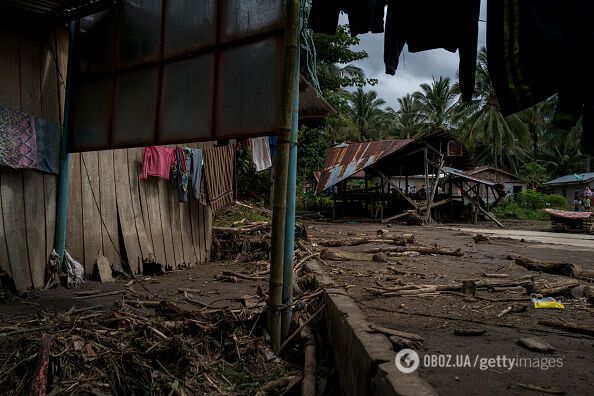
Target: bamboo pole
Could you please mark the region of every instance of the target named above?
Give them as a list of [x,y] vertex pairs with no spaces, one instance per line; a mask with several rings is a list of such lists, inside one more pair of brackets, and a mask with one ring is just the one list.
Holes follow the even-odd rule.
[[433,206],[433,202],[435,195],[437,191],[440,175],[442,169],[444,165],[444,158],[442,154],[441,156],[439,166],[436,174],[434,183],[432,187],[431,193],[427,201],[426,216],[426,220],[425,218],[426,223],[430,223],[432,221],[431,210]]
[[271,270],[269,284],[268,330],[275,350],[279,352],[281,341],[281,320],[283,277],[284,246],[287,186],[290,142],[291,132],[293,97],[295,88],[295,75],[297,71],[297,56],[299,13],[299,0],[287,0],[285,40],[285,45],[282,92],[280,111],[280,125],[278,135],[274,189],[272,229],[271,236]]

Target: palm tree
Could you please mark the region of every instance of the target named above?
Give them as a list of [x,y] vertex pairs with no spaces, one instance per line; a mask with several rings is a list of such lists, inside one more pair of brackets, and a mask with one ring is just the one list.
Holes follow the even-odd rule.
[[362,88],[358,88],[355,92],[352,93],[349,100],[351,109],[350,114],[352,120],[358,130],[359,134],[363,140],[370,140],[374,138],[382,138],[386,134],[384,130],[385,113],[382,108],[386,103],[383,99],[379,98],[377,92],[372,90],[365,92]]
[[531,138],[528,126],[519,113],[505,117],[501,112],[489,74],[486,48],[479,50],[476,74],[476,93],[471,103],[458,105],[459,113],[453,118],[460,128],[460,134],[467,147],[476,150],[478,160],[487,162],[496,167],[502,165],[513,171],[517,172],[527,155],[527,147],[530,147]]
[[420,123],[419,104],[412,94],[408,94],[405,96],[398,99],[399,109],[396,113],[397,119],[397,127],[399,131],[399,136],[407,139],[424,132],[425,126]]
[[425,83],[420,86],[421,92],[415,92],[412,97],[414,100],[417,110],[419,124],[423,126],[423,131],[440,129],[449,130],[451,127],[457,111],[457,103],[458,95],[455,87],[451,85],[449,77],[440,77],[439,80],[435,80],[430,84]]

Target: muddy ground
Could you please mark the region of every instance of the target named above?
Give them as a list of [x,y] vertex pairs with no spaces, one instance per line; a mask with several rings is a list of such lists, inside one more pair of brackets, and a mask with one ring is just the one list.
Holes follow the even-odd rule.
[[[368,261],[326,261],[326,272],[357,301],[371,322],[399,330],[418,334],[425,340],[420,350],[421,362],[419,373],[442,394],[471,395],[536,394],[522,388],[519,384],[558,388],[569,395],[591,394],[594,387],[594,338],[545,327],[537,322],[541,319],[560,319],[584,325],[594,326],[594,309],[583,299],[564,299],[565,309],[534,309],[526,292],[503,292],[477,291],[477,295],[492,298],[525,298],[526,312],[508,314],[499,319],[497,315],[511,303],[474,300],[454,295],[384,297],[375,295],[364,289],[376,287],[376,281],[386,286],[395,285],[394,273],[387,270],[387,265],[395,265],[398,270],[414,274],[401,277],[403,281],[418,284],[446,284],[467,279],[484,279],[482,273],[507,273],[512,279],[532,272],[517,265],[510,258],[521,256],[548,260],[569,261],[594,270],[594,241],[583,243],[578,247],[565,244],[545,244],[492,236],[490,243],[477,244],[473,241],[474,231],[460,231],[454,228],[469,226],[461,225],[451,227],[391,225],[390,231],[398,233],[413,233],[418,243],[453,249],[461,249],[465,255],[461,257],[426,255],[399,258],[400,264],[387,264]],[[456,364],[456,355],[468,355],[473,365],[476,358],[495,358],[499,356],[529,358],[533,366],[554,359],[555,368],[514,368],[510,370],[503,367],[424,367],[424,355],[451,355],[450,365]],[[382,224],[313,222],[308,228],[313,239],[342,239],[363,235],[374,236],[377,230],[386,226]],[[536,336],[555,347],[555,353],[546,354],[529,351],[518,344],[518,338]],[[454,329],[475,328],[487,330],[485,335],[476,337],[454,336]],[[359,253],[365,248],[383,246],[376,244],[331,249]],[[546,230],[546,223],[539,222],[519,228],[542,231]],[[493,228],[488,222],[473,227]],[[465,356],[458,363],[467,364]],[[445,356],[440,363],[448,363]]]

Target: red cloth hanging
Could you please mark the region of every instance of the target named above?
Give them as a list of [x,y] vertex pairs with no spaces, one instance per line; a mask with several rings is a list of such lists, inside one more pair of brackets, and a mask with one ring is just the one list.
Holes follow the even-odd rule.
[[144,156],[140,178],[142,179],[146,179],[150,176],[156,176],[168,180],[170,179],[170,175],[171,167],[175,159],[175,148],[164,147],[160,146],[150,146],[145,147]]

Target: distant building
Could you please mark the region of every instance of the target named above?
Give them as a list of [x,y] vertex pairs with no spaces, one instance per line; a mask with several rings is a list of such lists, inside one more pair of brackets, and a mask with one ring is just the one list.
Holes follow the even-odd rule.
[[523,182],[515,175],[502,169],[491,166],[481,166],[465,172],[463,172],[467,175],[475,177],[503,185],[508,196],[527,190],[527,184]]
[[582,193],[586,186],[588,186],[592,189],[594,189],[594,171],[589,173],[569,174],[549,181],[543,184],[548,192],[565,196],[570,204],[573,202],[575,190],[578,189]]

